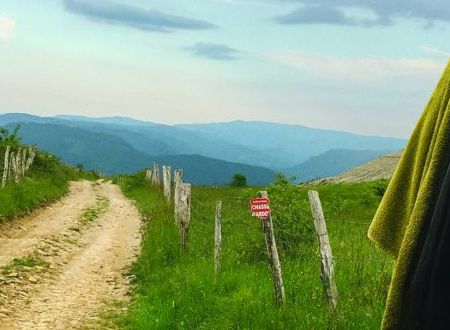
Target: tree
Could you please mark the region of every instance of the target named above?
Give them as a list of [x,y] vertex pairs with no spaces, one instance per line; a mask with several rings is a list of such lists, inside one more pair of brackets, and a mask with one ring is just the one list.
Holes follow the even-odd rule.
[[237,174],[234,174],[232,180],[230,184],[233,187],[246,187],[247,185],[247,179],[245,175],[239,173],[235,173]]
[[20,125],[19,124],[14,128],[13,132],[11,132],[6,128],[0,128],[0,144],[3,145],[17,146],[20,145],[20,139],[18,135],[20,129]]

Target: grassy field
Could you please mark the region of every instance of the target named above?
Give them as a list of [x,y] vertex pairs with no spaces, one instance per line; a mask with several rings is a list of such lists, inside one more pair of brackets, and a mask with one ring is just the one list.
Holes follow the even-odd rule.
[[[193,187],[189,250],[186,255],[180,254],[179,235],[173,219],[172,206],[165,202],[160,191],[149,187],[142,174],[123,178],[119,181],[125,194],[136,201],[140,211],[147,220],[144,232],[143,249],[132,271],[136,278],[132,303],[127,313],[118,317],[119,326],[133,329],[379,329],[392,265],[391,258],[375,247],[366,237],[368,226],[380,200],[371,184],[338,185],[317,187],[322,200],[334,255],[339,299],[338,313],[331,315],[323,298],[323,292],[320,280],[320,267],[317,242],[313,230],[313,221],[310,214],[306,187],[299,188],[282,182],[269,188],[274,219],[275,230],[280,251],[286,295],[286,304],[282,307],[275,306],[270,271],[266,259],[264,239],[259,222],[249,215],[249,198],[255,196],[257,188],[242,189],[234,188]],[[219,199],[223,201],[223,243],[222,274],[218,279],[214,275],[213,252],[215,203]]]
[[[59,198],[68,192],[68,182],[71,180],[78,180],[83,178],[90,179],[96,178],[93,173],[89,173],[81,172],[65,165],[53,156],[46,153],[38,152],[36,156],[33,164],[23,179],[19,182],[9,181],[4,188],[0,188],[0,222],[5,221],[13,217],[22,215],[37,207],[47,204]],[[3,172],[3,162],[4,148],[0,148],[0,176]]]

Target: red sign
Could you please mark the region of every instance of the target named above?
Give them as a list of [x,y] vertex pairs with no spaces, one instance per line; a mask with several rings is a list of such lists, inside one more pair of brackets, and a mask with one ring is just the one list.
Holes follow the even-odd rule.
[[268,198],[256,198],[251,200],[251,208],[252,216],[256,217],[259,219],[268,219],[270,214],[271,210],[269,205],[270,201]]

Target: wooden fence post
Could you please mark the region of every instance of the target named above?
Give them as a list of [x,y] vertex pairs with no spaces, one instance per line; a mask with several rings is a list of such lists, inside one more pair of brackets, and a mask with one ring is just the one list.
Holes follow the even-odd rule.
[[155,186],[156,184],[156,164],[154,161],[153,166],[153,168],[151,172],[151,184]]
[[160,174],[159,165],[155,163],[154,162],[154,167],[153,172],[152,181],[155,186],[160,186]]
[[14,154],[14,152],[12,151],[10,152],[9,161],[7,177],[10,182],[12,180],[14,175],[13,168],[15,161],[13,160]]
[[11,178],[15,177],[14,178],[15,182],[18,182],[17,169],[17,164],[16,157],[14,152],[12,152],[10,158],[10,162]]
[[181,183],[179,186],[177,200],[178,198],[177,207],[178,208],[177,213],[179,217],[179,225],[181,240],[181,249],[185,252],[187,251],[188,243],[189,226],[191,215],[190,209],[191,203],[191,184],[185,183]]
[[27,153],[27,149],[25,148],[24,147],[22,151],[21,164],[21,174],[23,178],[25,176],[26,168]]
[[215,249],[214,253],[215,269],[215,275],[217,276],[220,274],[221,270],[221,259],[222,243],[221,222],[222,216],[221,218],[222,201],[217,201],[216,205],[215,222]]
[[179,216],[177,212],[178,212],[178,202],[179,188],[180,184],[183,182],[183,171],[182,169],[178,169],[174,171],[174,219],[176,224],[179,224]]
[[30,147],[29,151],[29,155],[28,159],[26,163],[26,170],[27,172],[30,168],[33,162],[35,157],[36,151],[34,148]]
[[326,297],[331,309],[334,311],[337,306],[338,294],[334,276],[334,267],[331,247],[329,239],[325,220],[319,196],[318,191],[308,190],[308,195],[314,220],[315,231],[319,242],[321,258],[321,279],[323,284]]
[[160,168],[158,164],[157,163],[156,170],[156,185],[159,186],[161,185],[161,179]]
[[152,185],[154,184],[153,180],[154,181],[153,177],[154,175],[154,171],[155,170],[151,169],[149,171],[149,184]]
[[[281,264],[279,258],[273,227],[273,222],[270,213],[268,219],[262,220],[262,225],[265,236],[266,245],[267,249],[269,264],[272,273],[272,277],[274,285],[276,300],[278,304],[283,304],[285,301],[285,294],[283,281],[282,276]],[[263,198],[268,198],[268,195],[266,191],[260,191],[257,196]]]
[[4,188],[6,184],[7,178],[8,180],[9,166],[9,162],[10,146],[7,146],[6,148],[4,162],[4,167],[2,179],[2,185],[1,183],[2,188]]
[[171,166],[164,166],[162,167],[163,175],[163,187],[164,195],[166,198],[168,202],[170,202],[171,196]]
[[182,169],[178,169],[174,171],[174,181],[175,191],[178,187],[177,186],[183,182],[183,171]]
[[16,170],[15,175],[15,179],[17,183],[21,178],[21,164],[22,148],[19,147],[19,148],[16,155],[16,166],[15,168]]

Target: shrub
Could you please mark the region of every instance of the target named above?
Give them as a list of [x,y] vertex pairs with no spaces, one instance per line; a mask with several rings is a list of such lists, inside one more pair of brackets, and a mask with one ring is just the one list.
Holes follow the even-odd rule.
[[18,135],[20,129],[20,125],[17,125],[11,134],[7,128],[0,128],[0,146],[6,146],[8,145],[13,147],[15,146],[19,146],[20,144],[20,139]]
[[307,198],[297,185],[294,184],[292,180],[287,178],[281,174],[277,174],[274,182],[268,189],[277,244],[282,254],[292,254],[296,255],[303,251],[310,251],[304,247],[311,246],[314,241],[314,229],[310,214],[304,210],[309,210],[308,202]]
[[388,181],[384,180],[380,181],[378,181],[374,183],[371,187],[372,191],[373,192],[375,196],[382,197],[383,197],[386,191],[388,185]]
[[237,174],[234,174],[232,180],[230,184],[233,187],[246,187],[247,185],[247,179],[245,175],[239,173],[235,173]]

